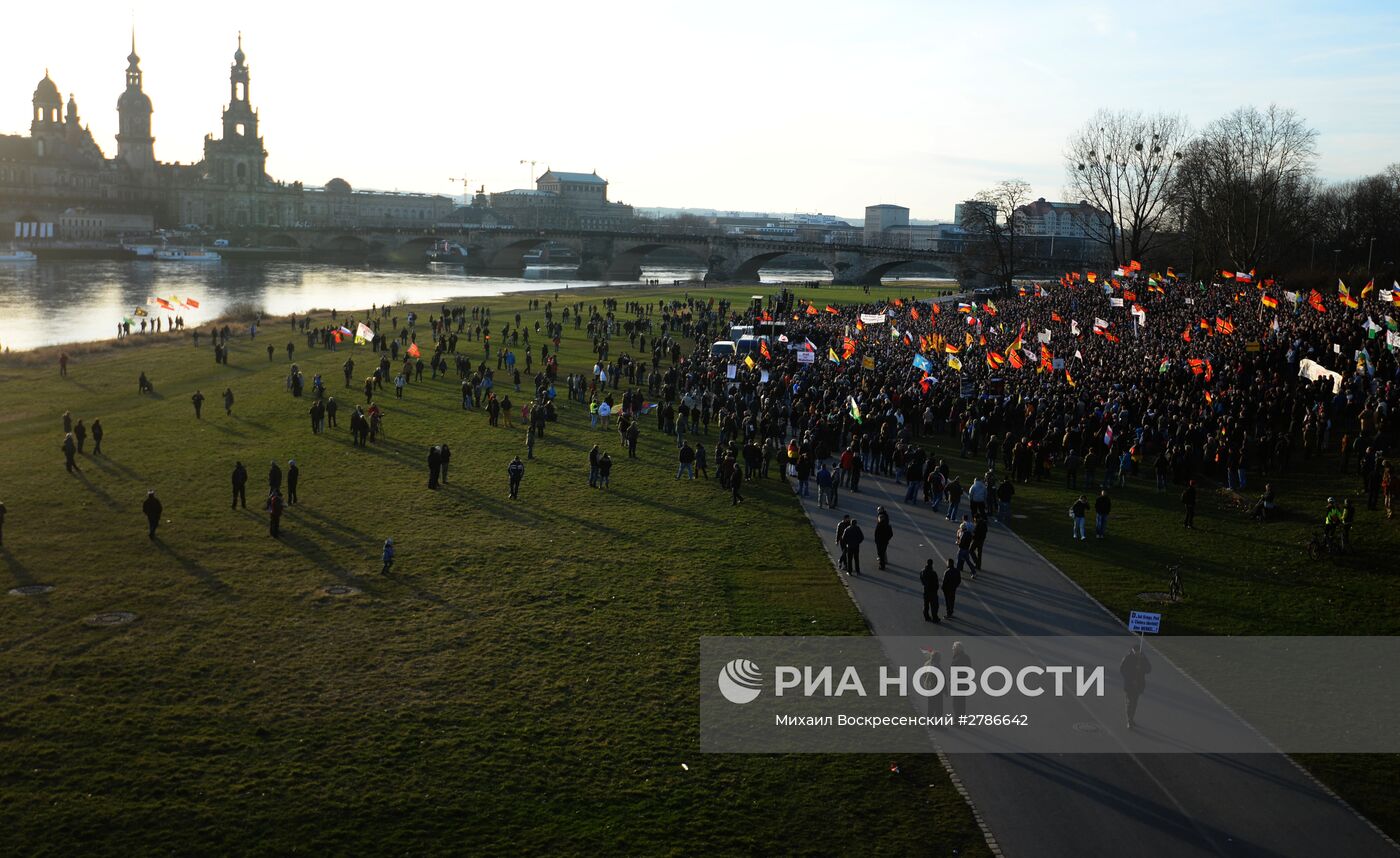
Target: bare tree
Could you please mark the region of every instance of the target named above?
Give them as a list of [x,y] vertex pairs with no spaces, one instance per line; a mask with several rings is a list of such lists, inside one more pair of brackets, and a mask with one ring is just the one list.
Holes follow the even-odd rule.
[[1164,222],[1169,216],[1175,171],[1189,138],[1188,124],[1180,115],[1158,114],[1146,116],[1138,112],[1098,111],[1069,142],[1065,155],[1068,197],[1082,199],[1106,213],[1106,217],[1083,224],[1090,237],[1104,245],[1116,266],[1147,256],[1162,241]]
[[1004,290],[1009,290],[1016,271],[1016,238],[1022,228],[1020,221],[1024,216],[1016,211],[1031,200],[1031,186],[1021,179],[1002,180],[991,188],[980,191],[962,207],[961,227],[969,236],[973,249],[969,261],[981,271],[994,277]]
[[1241,271],[1279,263],[1307,233],[1317,187],[1314,179],[1316,134],[1294,111],[1273,105],[1265,110],[1245,106],[1212,123],[1188,148],[1180,166],[1177,185],[1185,218],[1207,261],[1215,266],[1225,264]]

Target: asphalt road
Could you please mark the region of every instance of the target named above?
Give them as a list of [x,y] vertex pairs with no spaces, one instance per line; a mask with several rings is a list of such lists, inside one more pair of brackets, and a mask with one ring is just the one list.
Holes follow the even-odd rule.
[[[1045,858],[1095,856],[1396,856],[1400,849],[1281,753],[1210,754],[1156,753],[1152,738],[1152,693],[1150,689],[1137,716],[1142,732],[1130,732],[1116,719],[1105,719],[1096,735],[1114,751],[1094,754],[949,754],[947,758],[996,844],[1005,856]],[[867,538],[861,556],[863,576],[842,575],[875,635],[955,634],[971,646],[978,635],[1121,635],[1129,643],[1124,624],[1006,528],[993,524],[985,546],[983,571],[974,582],[964,573],[954,619],[938,626],[923,621],[919,573],[930,556],[941,575],[947,557],[957,555],[952,541],[956,525],[921,504],[903,504],[904,489],[892,480],[866,475],[857,494],[841,489],[836,510],[818,508],[815,480],[803,504],[835,565],[840,553],[833,541],[836,523],[847,512],[859,520]],[[876,505],[887,508],[895,534],[886,571],[877,569],[873,537]],[[1066,540],[1072,526],[1065,517]]]

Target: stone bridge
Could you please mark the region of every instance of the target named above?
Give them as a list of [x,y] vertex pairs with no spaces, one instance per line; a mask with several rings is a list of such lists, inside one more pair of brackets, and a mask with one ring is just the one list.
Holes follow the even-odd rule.
[[251,230],[234,236],[236,245],[298,250],[309,255],[330,254],[406,262],[420,260],[431,246],[442,241],[458,244],[469,251],[465,266],[470,273],[518,277],[524,272],[526,253],[549,244],[567,246],[578,256],[580,279],[629,281],[640,279],[643,259],[659,250],[679,251],[694,258],[708,282],[758,282],[760,270],[780,257],[792,255],[816,260],[826,268],[837,284],[876,285],[885,274],[901,266],[918,263],[940,269],[949,276],[967,282],[978,277],[964,263],[961,253],[941,250],[794,241],[683,232],[656,233],[509,228],[269,228]]

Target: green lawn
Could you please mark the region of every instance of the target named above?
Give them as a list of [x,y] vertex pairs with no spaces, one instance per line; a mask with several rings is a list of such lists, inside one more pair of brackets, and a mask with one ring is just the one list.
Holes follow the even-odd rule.
[[[673,445],[645,422],[639,461],[627,460],[613,433],[589,432],[583,410],[570,404],[537,447],[518,502],[507,501],[505,465],[524,445],[522,431],[488,428],[484,412],[460,412],[456,381],[412,384],[402,402],[385,398],[389,438],[367,449],[351,448],[343,409],[340,429],[312,436],[302,400],[283,390],[288,339],[307,378],[320,371],[344,407],[363,398],[340,387],[344,351],[311,350],[284,324],[270,323],[256,341],[237,339],[227,368],[180,336],[122,349],[81,351],[64,381],[44,355],[15,355],[0,364],[0,497],[9,509],[0,561],[5,588],[36,582],[56,588],[45,597],[0,596],[0,842],[9,854],[504,852],[715,854],[987,854],[970,813],[933,757],[900,759],[903,775],[890,775],[887,758],[866,756],[704,756],[698,753],[697,661],[699,636],[733,634],[865,634],[863,624],[791,494],[774,483],[751,486],[748,503],[733,509],[715,484],[673,482]],[[282,540],[270,539],[258,492],[271,459],[299,461],[302,502],[284,516]],[[63,472],[62,411],[105,424],[104,458],[83,457],[78,477]],[[617,457],[610,492],[588,489],[586,450],[596,440]],[[450,488],[426,490],[425,449],[439,441],[454,449]],[[148,543],[139,507],[147,488],[156,488],[166,507],[160,542]],[[230,469],[240,457],[250,470],[248,512],[228,509]],[[586,341],[567,326],[562,372],[592,364]],[[520,296],[488,300],[500,324],[520,310],[528,326],[540,317]],[[399,546],[396,578],[378,576],[380,544],[389,535]],[[93,629],[84,619],[103,611],[134,611],[131,625]],[[188,398],[199,387],[207,398],[203,421],[195,421]],[[822,300],[853,300],[861,290],[824,287]],[[158,396],[137,396],[136,377],[145,370]],[[225,385],[237,395],[232,418],[218,404]],[[328,596],[325,586],[355,586],[359,595]],[[761,290],[739,286],[721,293],[741,299]],[[622,301],[656,293],[616,291]]]
[[[1400,635],[1400,520],[1388,521],[1383,510],[1367,511],[1353,460],[1351,476],[1342,476],[1340,455],[1330,452],[1309,462],[1295,456],[1290,473],[1268,475],[1277,492],[1282,515],[1277,521],[1261,525],[1247,515],[1267,479],[1251,473],[1246,491],[1235,494],[1211,481],[1201,481],[1195,529],[1183,528],[1179,486],[1159,494],[1149,467],[1124,488],[1109,489],[1113,504],[1107,540],[1074,541],[1066,511],[1082,491],[1092,500],[1097,490],[1067,488],[1062,471],[1050,480],[1017,487],[1014,531],[1124,620],[1132,609],[1163,612],[1162,634],[1181,635]],[[1400,802],[1394,794],[1400,780],[1400,757],[1389,755],[1298,755],[1297,760],[1394,837],[1400,837]],[[1358,506],[1354,553],[1314,563],[1305,551],[1329,496],[1351,497]],[[1167,591],[1170,565],[1180,565],[1186,599],[1177,605],[1145,601],[1138,594]],[[942,437],[932,445],[963,475],[979,474],[986,465],[960,459],[957,445]]]

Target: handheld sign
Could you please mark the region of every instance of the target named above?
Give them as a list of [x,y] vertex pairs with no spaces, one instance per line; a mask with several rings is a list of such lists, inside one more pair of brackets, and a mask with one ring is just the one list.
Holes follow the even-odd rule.
[[1128,626],[1130,632],[1159,634],[1160,629],[1161,613],[1132,611],[1130,615]]

